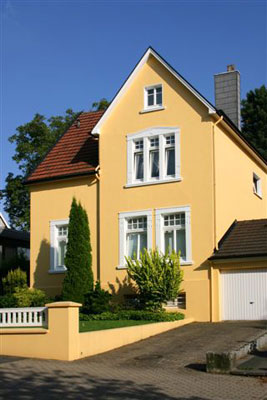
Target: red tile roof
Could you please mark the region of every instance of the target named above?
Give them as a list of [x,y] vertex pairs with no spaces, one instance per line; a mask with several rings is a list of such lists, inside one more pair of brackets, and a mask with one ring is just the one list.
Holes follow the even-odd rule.
[[[89,174],[93,172],[98,164],[98,140],[91,135],[90,136],[91,131],[103,114],[103,111],[98,111],[96,112],[87,112],[81,113],[79,117],[63,135],[27,179],[25,183],[31,183],[37,181],[47,180],[61,178],[89,173]],[[77,123],[78,119],[80,122],[80,127]]]

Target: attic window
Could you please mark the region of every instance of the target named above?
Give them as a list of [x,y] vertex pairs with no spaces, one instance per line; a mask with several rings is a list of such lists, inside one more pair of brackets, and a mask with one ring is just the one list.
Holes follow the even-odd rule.
[[150,86],[145,88],[144,99],[144,110],[155,110],[159,108],[162,108],[162,102],[163,104],[162,97],[162,85],[160,84],[158,85]]
[[253,175],[253,190],[254,194],[255,194],[260,197],[262,197],[261,184],[261,180],[259,176],[257,176],[254,172]]

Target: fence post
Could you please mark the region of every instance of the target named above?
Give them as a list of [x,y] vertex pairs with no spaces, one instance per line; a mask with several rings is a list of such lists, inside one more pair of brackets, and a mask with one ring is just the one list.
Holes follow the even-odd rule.
[[54,354],[58,356],[53,358],[64,360],[74,360],[79,358],[80,352],[79,329],[79,308],[83,304],[67,301],[57,302],[46,304],[48,311],[48,326],[50,339],[53,344]]

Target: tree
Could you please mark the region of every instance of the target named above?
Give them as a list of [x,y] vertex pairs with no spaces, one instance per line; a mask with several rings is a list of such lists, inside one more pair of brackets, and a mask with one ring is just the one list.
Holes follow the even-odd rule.
[[138,291],[141,307],[147,310],[160,310],[163,304],[170,300],[175,300],[178,296],[181,283],[183,279],[183,272],[180,267],[180,254],[175,253],[174,251],[171,253],[161,254],[157,249],[148,251],[145,249],[140,255],[140,260],[138,260],[135,254],[134,260],[129,257],[125,259],[128,267],[127,271],[130,278],[135,281]]
[[54,145],[56,141],[67,129],[72,123],[78,114],[68,108],[64,116],[53,116],[47,120],[43,115],[36,114],[30,122],[20,126],[16,130],[17,132],[9,138],[10,142],[16,145],[13,160],[17,162],[21,173],[17,175],[9,173],[6,179],[5,189],[0,192],[0,199],[4,199],[4,209],[9,215],[11,227],[28,230],[30,226],[29,197],[29,193],[28,189],[23,183],[25,178],[38,164],[50,148]]
[[96,110],[96,111],[105,110],[107,109],[110,103],[106,98],[102,98],[99,102],[95,102],[92,104],[92,108]]
[[74,197],[73,199],[69,218],[68,235],[67,252],[66,250],[65,264],[67,271],[63,282],[62,295],[63,300],[79,302],[83,304],[85,296],[88,292],[93,290],[93,282],[92,261],[89,226],[87,214],[79,202],[79,205]]
[[246,99],[242,100],[241,117],[242,115],[242,132],[244,136],[249,142],[253,144],[260,154],[267,160],[267,89],[265,85],[262,85],[259,89],[252,90],[247,93]]

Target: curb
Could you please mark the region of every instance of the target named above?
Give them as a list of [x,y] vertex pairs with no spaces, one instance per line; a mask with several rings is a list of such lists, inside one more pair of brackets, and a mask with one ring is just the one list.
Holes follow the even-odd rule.
[[[219,353],[213,352],[206,352],[206,371],[210,373],[214,373],[229,374],[237,370],[236,369],[237,361],[247,355],[252,353],[257,350],[261,350],[263,348],[267,346],[267,332],[266,332],[257,336],[249,342],[243,345],[239,349],[226,352]],[[248,375],[249,371],[241,371],[243,375]]]

